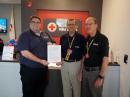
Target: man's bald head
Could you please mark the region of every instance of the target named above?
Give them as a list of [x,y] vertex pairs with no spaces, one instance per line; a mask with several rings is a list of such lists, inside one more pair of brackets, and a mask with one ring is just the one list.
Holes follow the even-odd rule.
[[94,17],[89,17],[86,19],[86,23],[90,21],[93,21],[96,25],[97,23],[97,19]]
[[97,21],[95,17],[88,17],[85,22],[87,33],[92,36],[97,32]]

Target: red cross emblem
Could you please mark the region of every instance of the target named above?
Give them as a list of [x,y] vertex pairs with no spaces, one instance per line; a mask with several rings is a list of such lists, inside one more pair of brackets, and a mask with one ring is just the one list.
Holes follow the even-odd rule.
[[55,32],[57,28],[57,26],[54,22],[50,22],[52,23],[49,23],[47,27],[48,29],[48,31],[53,32]]

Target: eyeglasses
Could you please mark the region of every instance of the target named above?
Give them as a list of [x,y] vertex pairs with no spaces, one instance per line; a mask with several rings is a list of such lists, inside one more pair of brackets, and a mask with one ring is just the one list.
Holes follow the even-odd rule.
[[93,24],[97,24],[95,23],[87,23],[84,25],[88,26],[92,26]]
[[66,24],[69,26],[74,26],[76,24]]
[[36,24],[40,24],[42,22],[31,21],[31,23]]

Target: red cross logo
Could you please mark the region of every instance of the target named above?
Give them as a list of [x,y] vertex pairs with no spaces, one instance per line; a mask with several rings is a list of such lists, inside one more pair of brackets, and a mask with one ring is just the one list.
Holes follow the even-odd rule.
[[52,23],[49,23],[47,27],[50,32],[55,32],[57,28],[57,26],[54,22],[50,22]]
[[55,27],[52,23],[49,27],[51,30],[55,29]]

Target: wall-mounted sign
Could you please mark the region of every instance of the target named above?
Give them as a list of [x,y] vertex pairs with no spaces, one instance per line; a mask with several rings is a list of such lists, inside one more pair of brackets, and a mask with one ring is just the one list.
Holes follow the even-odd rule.
[[67,31],[67,19],[56,19],[56,23],[58,26],[59,31]]
[[[45,32],[46,32],[50,34],[52,36],[57,36],[55,37],[59,36],[58,37],[63,35],[63,34],[67,33],[67,19],[63,18],[58,18],[52,19],[46,18],[48,19],[44,19],[43,24],[44,22],[44,29],[43,27],[44,31]],[[82,23],[83,22],[79,19],[76,19],[76,24],[78,28],[76,30],[80,33],[81,33]]]

